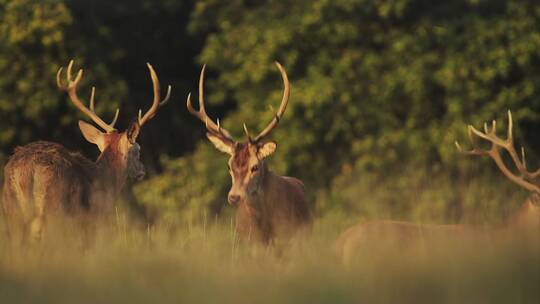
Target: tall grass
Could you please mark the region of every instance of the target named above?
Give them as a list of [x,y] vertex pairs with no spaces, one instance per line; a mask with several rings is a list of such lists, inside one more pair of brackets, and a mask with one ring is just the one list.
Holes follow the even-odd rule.
[[241,241],[228,221],[178,226],[158,226],[146,229],[132,225],[121,214],[112,219],[99,224],[91,241],[83,239],[81,231],[72,226],[51,228],[43,242],[16,249],[12,248],[2,239],[0,246],[0,303],[305,303],[537,303],[540,299],[540,247],[538,242],[516,242],[480,244],[469,248],[447,247],[432,253],[413,255],[394,251],[375,256],[369,253],[369,248],[359,254],[358,264],[345,266],[335,254],[333,243],[339,232],[328,220],[315,222],[313,234],[306,239],[278,243],[274,248],[266,248]]
[[8,245],[4,234],[0,233],[0,303],[355,303],[540,303],[540,231],[534,232],[530,238],[510,235],[501,241],[489,236],[478,242],[448,242],[441,240],[412,252],[389,247],[381,251],[368,244],[357,247],[353,263],[345,265],[334,247],[338,235],[350,225],[369,220],[384,218],[402,219],[424,223],[459,223],[472,224],[488,231],[502,224],[519,206],[527,194],[497,175],[455,181],[452,176],[420,174],[416,170],[382,178],[364,173],[353,173],[336,182],[329,193],[317,196],[316,217],[311,235],[303,239],[279,240],[272,249],[242,241],[235,231],[230,207],[226,208],[228,213],[219,217],[193,212],[183,220],[174,221],[162,220],[152,227],[131,223],[126,210],[118,209],[110,218],[96,222],[94,231],[88,235],[76,222],[50,224],[42,242],[15,248]]

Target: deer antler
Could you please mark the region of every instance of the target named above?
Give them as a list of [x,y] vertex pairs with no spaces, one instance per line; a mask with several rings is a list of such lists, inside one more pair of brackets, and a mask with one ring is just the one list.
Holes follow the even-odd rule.
[[282,100],[279,108],[275,116],[267,126],[260,134],[255,137],[254,142],[258,142],[266,136],[271,133],[271,132],[278,124],[285,111],[287,106],[290,93],[290,86],[288,78],[286,72],[279,62],[276,61],[275,63],[279,70],[283,81],[284,87]]
[[[491,128],[488,128],[487,124],[484,124],[484,132],[482,132],[470,125],[468,127],[468,134],[473,149],[468,151],[463,150],[459,143],[456,140],[455,144],[458,150],[463,153],[470,155],[488,156],[492,158],[498,167],[503,173],[508,178],[515,183],[528,190],[528,191],[540,193],[540,187],[535,181],[540,175],[540,169],[534,172],[529,172],[526,165],[524,149],[522,148],[521,153],[522,155],[520,159],[514,147],[512,130],[513,126],[511,111],[508,111],[508,124],[507,139],[503,140],[496,135],[496,121],[493,119]],[[520,174],[521,175],[514,174],[511,170],[507,168],[501,156],[500,151],[501,148],[507,151]],[[476,146],[474,142],[473,134],[491,143],[492,145],[490,150],[485,150]]]
[[200,74],[199,83],[199,111],[197,111],[193,108],[191,98],[191,93],[188,94],[187,101],[187,108],[190,113],[195,116],[204,123],[208,131],[216,135],[218,135],[232,142],[235,142],[229,132],[221,127],[218,119],[216,124],[207,114],[205,109],[204,98],[204,77],[206,65],[204,64]]
[[149,70],[153,85],[153,89],[154,97],[153,102],[149,110],[142,117],[142,110],[139,110],[138,118],[138,122],[141,127],[147,122],[154,117],[160,107],[164,105],[169,101],[170,97],[171,89],[171,85],[168,85],[166,97],[160,102],[160,86],[158,78],[153,68],[150,63],[146,63]]
[[83,75],[83,70],[81,69],[79,70],[74,80],[72,77],[72,69],[74,61],[72,60],[68,63],[67,74],[67,85],[63,85],[61,79],[61,75],[63,67],[58,70],[56,79],[58,87],[62,90],[67,92],[72,102],[79,110],[85,114],[95,123],[108,133],[116,131],[114,127],[118,117],[119,113],[119,109],[117,109],[113,121],[109,124],[106,123],[95,113],[94,106],[95,87],[92,87],[92,90],[90,98],[90,108],[87,108],[78,97],[77,92],[77,87],[81,80]]

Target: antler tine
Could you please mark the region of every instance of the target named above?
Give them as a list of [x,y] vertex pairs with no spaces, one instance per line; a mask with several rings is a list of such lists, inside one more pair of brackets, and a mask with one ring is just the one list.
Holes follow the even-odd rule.
[[206,64],[204,64],[201,70],[198,89],[199,93],[199,109],[198,111],[194,109],[192,104],[191,97],[191,93],[188,94],[186,102],[186,105],[189,112],[203,122],[208,131],[215,134],[220,135],[229,140],[234,141],[232,137],[228,131],[222,128],[218,119],[216,124],[207,114],[205,109],[204,96],[204,79]]
[[521,159],[521,163],[522,163],[524,168],[527,172],[530,179],[537,179],[540,175],[540,168],[533,172],[530,172],[530,174],[527,170],[526,158],[525,154],[525,150],[523,146],[521,148],[521,155],[522,155]]
[[464,150],[461,146],[458,141],[455,141],[455,145],[458,151],[467,155],[488,155],[490,151],[481,149],[475,145],[473,135],[473,126],[469,125],[468,126],[468,135],[470,143],[473,148],[470,150]]
[[[511,112],[508,110],[508,130],[506,140],[500,139],[496,134],[496,123],[494,119],[491,130],[488,130],[486,123],[484,126],[485,133],[480,132],[472,126],[469,125],[468,129],[470,139],[473,149],[469,151],[464,151],[456,141],[456,146],[459,151],[471,155],[487,155],[491,157],[505,176],[515,183],[532,192],[540,192],[540,186],[534,181],[540,174],[540,169],[534,172],[527,171],[524,148],[521,151],[521,160],[514,147],[513,138],[513,125]],[[508,169],[504,162],[500,153],[500,147],[507,151],[519,172],[520,175],[516,175],[512,171]],[[476,147],[472,136],[473,134],[493,144],[490,150],[483,150]]]
[[524,169],[527,169],[527,167],[525,155],[525,150],[523,146],[521,148],[521,162],[523,165]]
[[247,136],[249,141],[251,141],[252,140],[247,127],[245,123],[243,123],[243,128],[246,135]]
[[507,113],[508,117],[508,125],[507,138],[509,145],[512,145],[513,147],[513,122],[512,115],[510,110],[509,109]]
[[275,63],[280,72],[283,81],[284,87],[282,100],[278,111],[275,116],[265,129],[256,137],[255,136],[254,143],[259,141],[266,136],[271,133],[271,132],[278,124],[281,118],[285,111],[287,106],[290,93],[290,85],[287,74],[283,67],[279,62],[275,61]]
[[142,117],[142,112],[143,111],[139,110],[138,121],[140,126],[143,126],[147,122],[154,117],[157,112],[158,108],[164,105],[169,101],[170,97],[171,89],[171,85],[168,86],[166,97],[162,100],[160,100],[160,85],[159,80],[155,71],[150,63],[146,63],[152,80],[153,86],[153,92],[154,96],[152,104],[149,110]]
[[95,87],[93,86],[91,90],[90,103],[90,110],[94,112],[96,111],[94,109],[95,103],[94,99],[95,95]]
[[[95,87],[93,86],[91,91],[90,102],[90,110],[95,113],[95,99],[94,101],[95,95]],[[114,126],[116,123],[119,116],[119,108],[117,108],[113,119],[108,125],[112,128],[114,128]]]
[[528,172],[525,160],[525,155],[524,148],[521,149],[522,154],[522,158],[520,159],[517,152],[515,150],[513,139],[513,121],[511,112],[509,109],[508,114],[508,126],[507,139],[505,148],[511,157],[517,168],[522,176],[529,179],[533,179],[537,177],[539,173],[535,175],[535,173]]
[[204,97],[204,82],[205,74],[206,64],[204,64],[201,70],[200,76],[199,79],[198,94],[199,92],[199,111],[202,113],[208,118],[207,114],[206,116]]
[[118,117],[119,113],[119,109],[117,109],[114,120],[109,124],[105,123],[94,111],[94,104],[95,88],[93,87],[91,92],[90,101],[90,108],[87,108],[79,98],[77,94],[77,87],[81,80],[83,75],[83,69],[80,69],[77,74],[74,80],[72,74],[72,68],[75,61],[71,60],[68,65],[66,73],[67,83],[68,84],[64,85],[61,80],[61,75],[64,67],[60,67],[58,71],[56,76],[57,86],[62,90],[67,92],[72,102],[77,108],[91,119],[95,123],[108,133],[116,131],[114,127]]

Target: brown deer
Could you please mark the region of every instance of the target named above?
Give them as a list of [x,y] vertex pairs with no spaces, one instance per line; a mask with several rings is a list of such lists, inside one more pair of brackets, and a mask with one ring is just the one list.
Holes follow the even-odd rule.
[[[456,141],[456,146],[459,151],[468,155],[488,156],[492,158],[500,170],[509,179],[531,193],[517,213],[512,216],[505,226],[491,230],[479,229],[469,225],[426,225],[400,221],[384,221],[378,220],[356,225],[348,229],[340,235],[336,243],[336,249],[346,263],[350,262],[358,253],[379,245],[402,249],[415,249],[431,242],[464,241],[470,241],[474,242],[486,236],[490,239],[495,235],[498,237],[505,236],[513,238],[517,235],[524,237],[531,236],[536,239],[540,230],[540,184],[537,179],[540,175],[540,169],[534,172],[529,172],[526,167],[524,149],[520,159],[514,148],[512,129],[512,117],[509,110],[508,115],[509,122],[508,129],[508,136],[506,140],[499,138],[496,134],[496,122],[492,121],[492,127],[483,126],[486,131],[482,132],[469,125],[468,130],[469,136],[473,149],[465,152]],[[518,174],[514,173],[506,166],[501,154],[501,149],[506,150],[518,170]],[[491,150],[484,150],[475,146],[474,135],[491,143]]]
[[136,141],[142,126],[154,117],[159,107],[164,105],[169,99],[171,89],[169,85],[165,99],[160,102],[160,87],[157,75],[151,65],[147,64],[153,84],[154,97],[151,107],[144,115],[139,110],[139,116],[123,133],[114,128],[119,112],[118,108],[111,124],[106,123],[94,112],[94,103],[95,87],[91,91],[89,108],[84,105],[77,95],[77,88],[83,76],[83,69],[79,70],[75,78],[72,77],[73,59],[67,67],[67,85],[62,84],[61,76],[63,68],[58,69],[57,84],[60,89],[67,92],[73,105],[105,131],[103,132],[83,121],[79,121],[79,127],[85,139],[97,146],[101,153],[94,163],[78,153],[69,151],[61,145],[53,142],[40,141],[16,148],[4,169],[3,209],[11,236],[41,238],[44,224],[49,216],[56,215],[106,214],[111,208],[128,179],[141,180],[145,174],[144,167],[139,158],[140,148]]
[[290,177],[276,175],[270,171],[264,160],[276,150],[277,145],[276,141],[262,141],[278,124],[284,113],[288,103],[290,88],[288,77],[282,66],[276,62],[284,84],[284,91],[280,106],[275,116],[265,129],[253,139],[250,135],[244,123],[244,129],[248,138],[247,142],[239,142],[233,139],[229,132],[221,127],[218,119],[217,124],[206,114],[203,91],[205,66],[202,68],[199,81],[199,111],[194,110],[189,93],[187,100],[187,109],[205,124],[207,131],[206,135],[218,150],[231,156],[228,162],[229,171],[232,179],[232,186],[228,194],[228,204],[237,204],[236,217],[236,229],[239,234],[248,239],[258,240],[266,244],[272,243],[276,237],[288,237],[298,230],[308,228],[311,223],[311,216],[310,209],[304,195],[304,185],[300,180]]

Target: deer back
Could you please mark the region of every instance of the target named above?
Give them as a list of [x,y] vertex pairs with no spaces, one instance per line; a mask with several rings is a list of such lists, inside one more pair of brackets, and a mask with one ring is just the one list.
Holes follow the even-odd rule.
[[69,211],[89,208],[91,188],[95,169],[95,164],[79,154],[71,152],[59,144],[43,141],[39,141],[17,148],[4,168],[4,209],[7,216],[18,214],[24,218],[32,217],[37,207],[33,204],[37,201],[43,201],[47,205],[38,207],[47,210],[65,209]]

